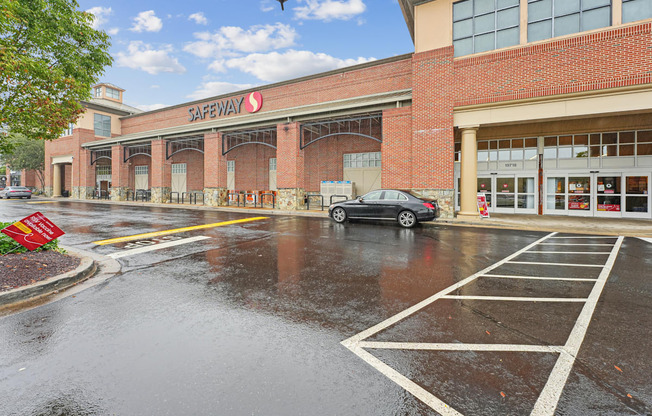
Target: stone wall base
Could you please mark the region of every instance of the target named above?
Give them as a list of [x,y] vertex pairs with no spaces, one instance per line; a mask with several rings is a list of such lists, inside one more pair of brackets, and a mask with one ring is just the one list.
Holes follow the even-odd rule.
[[305,197],[306,193],[304,189],[300,188],[286,188],[284,189],[277,189],[277,205],[278,209],[291,211],[298,210],[306,210]]
[[151,187],[151,202],[156,203],[168,203],[170,198],[171,188],[169,187]]
[[49,186],[47,186],[43,188],[43,195],[46,197],[52,197],[53,193],[53,187]]
[[204,206],[211,206],[215,207],[220,206],[226,206],[228,197],[227,192],[227,188],[204,188],[203,192],[204,194]]
[[76,186],[72,188],[72,198],[75,199],[88,200],[93,199],[94,187],[82,186]]
[[438,200],[437,201],[440,208],[439,218],[448,219],[454,218],[455,209],[454,202],[454,196],[455,192],[454,189],[413,189],[420,194],[425,198]]
[[112,187],[110,193],[110,199],[113,201],[126,201],[128,196],[128,192],[130,191],[130,188],[126,187]]

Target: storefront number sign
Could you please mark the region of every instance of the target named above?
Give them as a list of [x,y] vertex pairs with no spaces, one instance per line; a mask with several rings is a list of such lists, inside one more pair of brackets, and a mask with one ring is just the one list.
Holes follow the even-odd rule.
[[65,233],[48,219],[41,212],[37,212],[1,230],[0,232],[7,235],[29,250],[32,251],[51,241],[53,241]]
[[477,194],[477,202],[478,208],[481,218],[489,218],[488,204],[487,203],[486,195],[482,193],[478,193],[480,194]]

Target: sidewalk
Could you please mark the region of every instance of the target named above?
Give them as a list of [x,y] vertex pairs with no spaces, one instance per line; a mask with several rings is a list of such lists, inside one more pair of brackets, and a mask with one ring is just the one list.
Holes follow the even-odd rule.
[[[480,218],[476,220],[438,219],[432,222],[424,223],[424,225],[439,225],[444,224],[454,226],[494,228],[503,228],[555,232],[629,236],[634,237],[652,238],[652,220],[646,219],[631,219],[561,216],[547,215],[543,216],[518,214],[494,214],[489,218]],[[166,204],[157,204],[145,202],[98,200],[84,200],[39,198],[39,200],[121,205],[128,206],[138,206],[161,207],[175,209],[205,210],[244,213],[256,215],[283,215],[327,218],[327,207],[322,210],[305,210],[293,211],[265,208],[243,207],[210,207],[199,205],[164,203]]]

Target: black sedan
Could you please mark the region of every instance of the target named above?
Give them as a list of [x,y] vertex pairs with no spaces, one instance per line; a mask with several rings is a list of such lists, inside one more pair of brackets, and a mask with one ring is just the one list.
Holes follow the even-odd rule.
[[437,217],[438,209],[437,201],[425,198],[413,191],[385,189],[372,191],[356,199],[344,201],[332,204],[329,208],[329,216],[338,223],[342,223],[349,219],[388,220],[398,221],[401,226],[408,228],[415,226],[420,221],[430,221]]

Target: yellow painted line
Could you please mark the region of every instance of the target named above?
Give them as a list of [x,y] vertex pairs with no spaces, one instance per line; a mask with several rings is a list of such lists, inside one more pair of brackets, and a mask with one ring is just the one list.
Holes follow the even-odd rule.
[[94,244],[101,245],[106,245],[119,243],[123,242],[156,237],[166,235],[186,232],[191,231],[230,225],[267,219],[269,217],[252,217],[254,218],[249,218],[202,225],[181,228],[141,234],[98,241],[95,241]]
[[38,202],[27,202],[27,204],[44,204],[55,203],[59,201],[40,201]]

